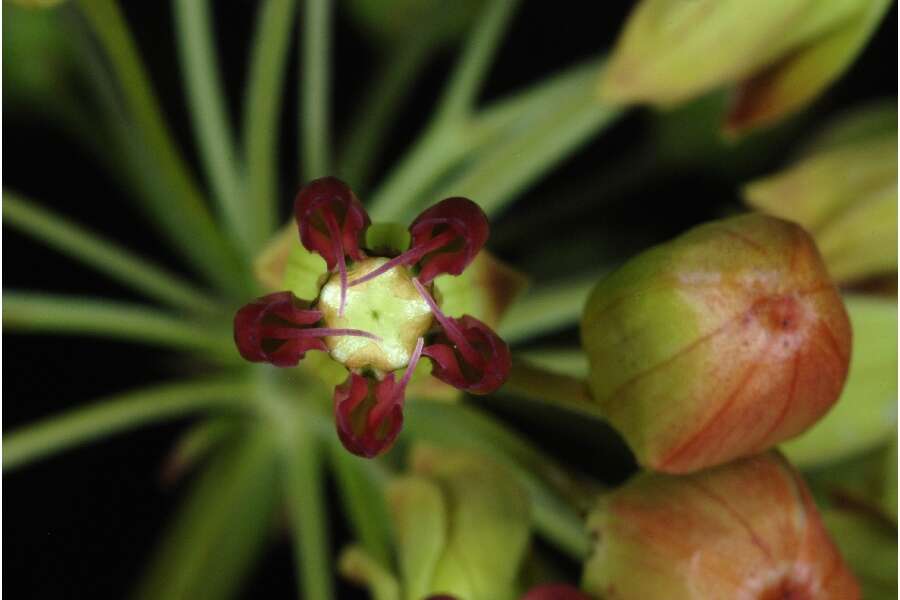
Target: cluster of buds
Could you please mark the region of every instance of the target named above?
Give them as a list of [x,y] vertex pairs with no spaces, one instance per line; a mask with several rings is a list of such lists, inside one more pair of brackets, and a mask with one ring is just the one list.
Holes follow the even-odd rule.
[[859,600],[859,586],[828,535],[809,492],[798,473],[779,454],[772,452],[682,477],[655,473],[643,473],[599,500],[587,523],[596,543],[583,573],[583,589],[602,598],[621,600],[702,600],[714,598],[741,600]]
[[845,381],[850,357],[851,331],[845,308],[811,237],[799,226],[769,216],[750,214],[698,226],[677,238],[637,256],[596,286],[585,308],[582,323],[583,344],[591,365],[589,381],[593,396],[607,418],[626,439],[641,464],[653,470],[675,473],[691,472],[765,450],[804,431],[821,418],[838,399]]
[[606,101],[625,103],[641,102],[662,106],[675,104],[730,84],[736,87],[734,104],[726,119],[726,130],[736,132],[771,123],[807,105],[844,72],[864,46],[891,4],[890,0],[852,0],[825,2],[814,0],[769,0],[749,4],[741,0],[642,0],[634,9],[618,41],[602,83],[601,92]]
[[[372,223],[361,203],[345,183],[330,177],[315,180],[300,190],[295,201],[295,215],[303,248],[324,258],[327,271],[320,279],[318,295],[310,300],[300,300],[289,290],[269,294],[239,309],[233,322],[237,349],[246,360],[284,367],[295,367],[310,349],[326,352],[350,371],[345,382],[334,389],[334,408],[338,434],[346,449],[359,456],[374,457],[390,448],[402,427],[405,390],[421,357],[432,360],[432,376],[450,385],[473,394],[487,394],[497,389],[506,381],[511,365],[509,348],[488,325],[468,314],[456,319],[443,313],[432,283],[440,274],[460,275],[479,253],[489,236],[489,223],[479,206],[465,198],[449,198],[422,212],[409,227],[410,247],[404,252],[364,247],[365,233]],[[395,372],[404,369],[402,377],[396,379]]]

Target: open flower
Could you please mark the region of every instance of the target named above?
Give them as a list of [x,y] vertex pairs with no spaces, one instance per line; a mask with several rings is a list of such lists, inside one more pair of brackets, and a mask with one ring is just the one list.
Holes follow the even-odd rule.
[[[400,432],[405,391],[421,356],[433,361],[432,375],[445,383],[476,395],[496,391],[506,380],[511,364],[508,347],[487,324],[467,314],[458,318],[445,315],[432,281],[440,275],[460,275],[475,259],[488,238],[489,226],[486,216],[476,204],[464,198],[449,198],[424,211],[409,227],[410,247],[401,253],[381,246],[367,248],[365,240],[372,221],[350,188],[336,178],[328,177],[313,181],[299,191],[295,201],[295,214],[302,247],[324,259],[327,273],[318,279],[316,296],[308,302],[299,299],[290,291],[275,292],[254,301],[237,311],[234,322],[235,342],[242,357],[253,362],[267,362],[280,367],[296,366],[310,349],[326,352],[350,371],[345,382],[334,388],[335,419],[339,437],[349,452],[371,458],[389,449]],[[393,373],[405,369],[399,381]]]

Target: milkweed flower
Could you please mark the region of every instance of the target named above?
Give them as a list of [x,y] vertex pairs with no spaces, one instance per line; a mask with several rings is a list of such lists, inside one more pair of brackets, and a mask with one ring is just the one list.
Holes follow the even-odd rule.
[[860,587],[827,533],[810,493],[800,476],[781,455],[771,452],[682,477],[656,473],[642,473],[619,488],[601,497],[587,519],[594,541],[593,551],[584,568],[582,588],[599,597],[620,600],[705,600],[709,599],[752,600],[800,599],[833,600],[859,600]]
[[327,272],[320,278],[316,297],[302,301],[290,291],[279,291],[260,298],[239,309],[234,320],[234,340],[241,355],[250,362],[266,362],[279,367],[294,367],[311,350],[325,352],[349,370],[346,380],[334,389],[335,419],[339,437],[350,453],[372,458],[390,448],[402,427],[405,392],[419,359],[431,359],[433,376],[449,385],[474,394],[489,394],[504,384],[512,364],[508,347],[489,326],[469,314],[456,318],[444,314],[432,280],[441,275],[460,275],[475,259],[489,236],[488,218],[476,204],[464,198],[448,198],[421,213],[409,227],[410,245],[405,252],[365,247],[366,231],[372,224],[366,211],[349,187],[335,178],[327,177],[310,182],[296,196],[294,209],[301,245],[324,260]]
[[851,342],[850,323],[840,296],[829,276],[811,237],[798,225],[763,215],[749,214],[701,225],[630,260],[595,287],[585,307],[581,327],[583,344],[590,363],[589,382],[594,399],[607,419],[624,436],[640,464],[654,470],[676,473],[690,472],[763,451],[806,430],[828,411],[839,397],[847,375]]

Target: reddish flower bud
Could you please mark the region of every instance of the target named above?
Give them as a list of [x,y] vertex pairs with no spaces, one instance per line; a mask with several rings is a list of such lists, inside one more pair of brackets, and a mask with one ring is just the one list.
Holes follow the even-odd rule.
[[520,600],[592,600],[591,597],[575,587],[567,584],[545,584],[533,588],[524,595]]
[[585,566],[582,585],[590,594],[617,600],[701,600],[714,599],[755,600],[859,600],[859,586],[826,531],[810,493],[797,472],[779,454],[772,452],[686,476],[643,473],[601,499],[587,521],[596,543]]
[[703,225],[634,258],[594,288],[582,320],[582,340],[591,364],[590,382],[593,395],[612,424],[623,434],[642,465],[667,472],[689,472],[762,451],[804,431],[824,415],[839,397],[847,374],[851,339],[850,323],[839,295],[810,236],[799,226],[761,215],[747,215]]
[[267,362],[280,367],[296,366],[308,350],[328,351],[322,337],[348,335],[374,338],[373,334],[351,329],[335,329],[310,327],[322,319],[322,312],[309,308],[308,304],[298,299],[288,290],[264,296],[242,307],[234,316],[234,339],[241,356],[250,362]]
[[489,327],[481,321],[469,315],[465,315],[459,319],[447,317],[436,304],[430,294],[418,280],[412,281],[431,308],[433,315],[443,328],[438,335],[435,343],[424,348],[423,354],[433,360],[432,375],[450,385],[473,394],[488,394],[502,386],[508,378],[511,367],[511,355],[507,344]]
[[489,223],[486,215],[478,205],[468,199],[458,197],[445,199],[421,213],[413,222],[409,229],[411,236],[411,251],[415,251],[419,256],[417,260],[421,268],[418,278],[426,285],[436,277],[443,274],[459,275],[472,262],[487,240],[489,233]]
[[353,454],[367,458],[372,458],[388,450],[396,439],[402,427],[403,419],[403,394],[396,384],[393,374],[388,374],[381,382],[355,373],[351,373],[346,381],[334,389],[334,408],[338,436],[346,449]]

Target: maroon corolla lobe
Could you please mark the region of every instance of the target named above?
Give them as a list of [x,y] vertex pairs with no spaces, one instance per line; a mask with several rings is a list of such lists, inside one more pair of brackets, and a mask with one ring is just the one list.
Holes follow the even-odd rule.
[[329,270],[333,271],[342,255],[348,255],[354,260],[362,260],[365,256],[360,247],[360,238],[370,223],[369,217],[363,206],[349,187],[341,181],[333,177],[325,177],[313,181],[302,188],[296,196],[294,209],[301,241],[306,249],[323,257]]
[[346,381],[334,389],[334,409],[338,436],[346,449],[353,454],[367,458],[372,458],[388,450],[396,439],[402,427],[403,419],[403,393],[395,381],[393,374],[389,374],[380,381],[351,372]]
[[371,333],[350,329],[336,329],[311,327],[322,319],[322,313],[297,298],[289,290],[270,294],[257,299],[238,310],[234,318],[234,340],[241,356],[250,362],[267,362],[280,367],[296,366],[309,350],[328,351],[322,338],[326,336],[347,335],[375,338]]
[[489,233],[489,224],[486,215],[478,205],[466,198],[456,197],[443,200],[420,214],[413,222],[409,229],[411,236],[411,250],[416,250],[422,254],[422,258],[418,260],[421,270],[418,277],[424,284],[429,284],[436,276],[444,274],[459,275],[472,262],[487,240]]

